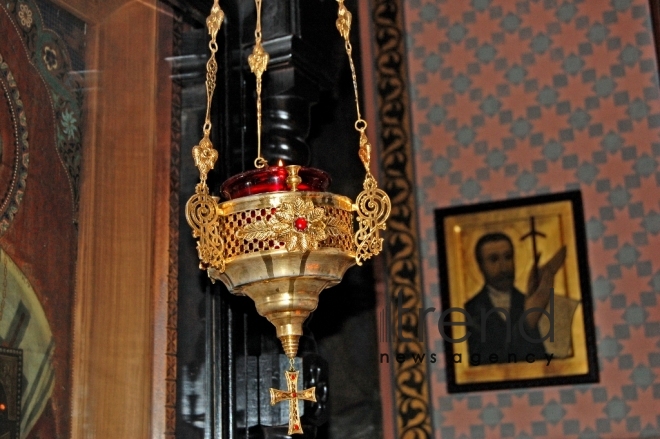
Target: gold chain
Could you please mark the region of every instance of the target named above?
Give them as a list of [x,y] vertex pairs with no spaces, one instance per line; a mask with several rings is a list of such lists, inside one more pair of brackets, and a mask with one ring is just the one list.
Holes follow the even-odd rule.
[[193,149],[193,157],[196,165],[200,172],[200,183],[197,188],[198,193],[204,192],[208,194],[208,189],[206,185],[207,174],[213,168],[218,157],[218,152],[214,149],[210,138],[210,134],[212,126],[210,114],[211,110],[213,93],[216,86],[216,75],[218,67],[215,59],[215,55],[218,49],[216,41],[217,35],[224,19],[224,13],[218,4],[218,0],[214,0],[211,12],[206,21],[208,31],[211,36],[209,44],[211,54],[207,63],[206,83],[207,99],[207,106],[205,120],[203,127],[203,137],[198,144]]
[[371,146],[366,135],[367,123],[361,116],[356,70],[352,55],[352,46],[350,42],[350,33],[352,22],[352,15],[344,5],[344,0],[336,0],[339,4],[338,17],[336,21],[336,26],[345,41],[345,49],[348,56],[353,84],[357,114],[357,119],[355,123],[355,128],[360,134],[360,145],[359,156],[365,167],[368,175],[370,175],[370,166]]
[[269,59],[269,55],[264,49],[262,45],[261,16],[261,12],[262,0],[255,0],[257,15],[257,20],[255,30],[255,45],[252,53],[248,58],[248,63],[252,72],[256,77],[256,86],[257,100],[256,104],[257,110],[257,144],[258,148],[257,157],[254,162],[256,168],[263,168],[268,162],[262,157],[261,150],[262,111],[261,99],[262,83],[262,77],[267,68]]
[[219,231],[219,223],[218,218],[221,211],[215,198],[211,195],[206,182],[208,172],[213,168],[218,157],[218,153],[214,148],[210,139],[211,125],[210,113],[213,94],[216,84],[217,64],[215,60],[215,55],[218,49],[216,41],[217,35],[224,19],[224,13],[218,5],[218,0],[214,0],[211,12],[206,21],[208,31],[211,36],[209,46],[211,54],[207,64],[206,84],[207,98],[207,108],[205,122],[203,128],[203,136],[198,145],[194,146],[192,150],[193,159],[200,173],[200,182],[195,189],[195,193],[188,201],[186,205],[186,218],[193,231],[193,237],[198,238],[197,249],[200,260],[200,267],[205,269],[214,268],[221,273],[225,271],[224,248],[224,240]]
[[207,63],[206,85],[207,93],[207,105],[205,123],[203,128],[205,136],[210,134],[211,126],[212,126],[210,116],[213,95],[216,85],[216,77],[218,66],[215,57],[218,48],[216,40],[219,29],[224,18],[224,12],[219,8],[218,0],[214,0],[214,4],[212,8],[211,13],[207,19],[207,25],[209,33],[211,37],[209,44],[211,54]]

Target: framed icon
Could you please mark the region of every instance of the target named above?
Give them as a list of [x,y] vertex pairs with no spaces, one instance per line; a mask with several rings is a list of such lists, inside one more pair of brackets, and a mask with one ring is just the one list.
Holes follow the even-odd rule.
[[438,245],[438,258],[443,311],[439,325],[445,348],[447,387],[449,393],[509,388],[598,382],[598,372],[583,209],[579,191],[435,210],[435,223]]

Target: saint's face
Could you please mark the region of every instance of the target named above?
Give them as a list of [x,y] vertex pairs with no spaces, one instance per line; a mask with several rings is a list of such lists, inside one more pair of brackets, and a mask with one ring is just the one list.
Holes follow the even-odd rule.
[[515,272],[513,248],[509,242],[505,240],[501,240],[485,243],[481,248],[481,261],[479,265],[484,277],[485,283],[500,291],[510,291],[513,287],[515,276]]

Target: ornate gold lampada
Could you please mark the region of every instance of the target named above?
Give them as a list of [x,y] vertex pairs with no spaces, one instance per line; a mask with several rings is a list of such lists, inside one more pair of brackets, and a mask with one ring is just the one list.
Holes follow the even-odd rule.
[[[354,264],[359,265],[382,250],[383,239],[379,236],[391,211],[389,196],[377,187],[377,183],[370,171],[371,146],[366,135],[367,122],[361,118],[356,75],[349,38],[352,16],[341,0],[336,25],[344,40],[352,74],[357,112],[355,127],[360,136],[358,154],[367,171],[362,189],[354,204],[349,198],[324,191],[323,172],[294,165],[269,168],[261,153],[261,95],[262,77],[268,65],[268,54],[262,46],[261,23],[261,0],[256,0],[257,14],[254,49],[247,61],[256,77],[258,154],[255,163],[256,170],[233,177],[223,185],[226,202],[211,194],[206,183],[208,172],[214,167],[218,154],[210,140],[210,109],[216,80],[217,66],[215,55],[218,49],[216,38],[225,15],[215,0],[207,21],[211,54],[206,66],[207,107],[202,139],[193,149],[193,156],[200,173],[200,181],[186,206],[186,217],[196,239],[201,269],[205,269],[212,281],[221,280],[233,294],[249,296],[255,303],[257,311],[273,324],[291,365],[290,370],[286,371],[287,391],[271,389],[271,404],[289,400],[289,434],[303,434],[298,411],[298,400],[315,401],[315,388],[297,392],[298,372],[293,367],[304,320],[316,309],[321,291],[340,282],[347,269]],[[259,181],[278,175],[280,184],[250,185],[250,177]],[[236,183],[248,180],[247,190],[230,190]]]

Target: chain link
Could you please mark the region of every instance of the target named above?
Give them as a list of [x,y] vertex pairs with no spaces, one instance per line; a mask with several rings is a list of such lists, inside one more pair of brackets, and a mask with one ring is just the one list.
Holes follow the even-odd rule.
[[269,55],[264,49],[262,43],[261,14],[262,4],[262,0],[255,0],[255,4],[257,13],[257,20],[255,28],[255,45],[252,53],[248,58],[248,63],[251,70],[256,76],[256,88],[257,100],[256,104],[257,112],[257,157],[254,162],[256,168],[262,168],[267,165],[267,161],[262,157],[261,150],[262,113],[261,93],[262,91],[262,77],[267,68],[269,59]]
[[207,105],[205,118],[205,122],[203,127],[204,135],[208,137],[212,128],[211,115],[212,98],[216,85],[216,78],[218,67],[215,57],[218,47],[216,40],[220,27],[224,18],[224,13],[219,6],[218,0],[214,0],[211,12],[206,22],[208,31],[211,36],[209,47],[211,53],[207,65],[206,79]]
[[339,4],[338,17],[336,21],[336,27],[345,41],[345,49],[348,57],[353,85],[357,117],[354,127],[360,134],[360,145],[359,156],[365,167],[369,176],[370,174],[370,164],[371,146],[366,136],[367,122],[362,118],[359,100],[358,82],[357,77],[356,70],[352,55],[353,48],[350,42],[350,33],[352,22],[352,14],[348,10],[344,4],[344,0],[336,0]]
[[216,86],[216,77],[218,66],[214,56],[218,50],[218,46],[216,42],[217,35],[224,19],[224,13],[218,4],[218,0],[214,0],[210,15],[206,18],[206,23],[210,37],[209,48],[211,53],[206,65],[207,69],[206,74],[206,94],[207,96],[205,120],[203,126],[203,136],[198,145],[194,146],[192,151],[195,164],[200,172],[200,182],[196,188],[196,192],[200,193],[204,192],[208,193],[206,182],[208,172],[212,170],[218,157],[218,153],[213,147],[210,137],[212,127],[211,118],[211,110],[213,94]]

